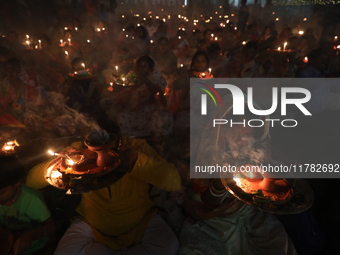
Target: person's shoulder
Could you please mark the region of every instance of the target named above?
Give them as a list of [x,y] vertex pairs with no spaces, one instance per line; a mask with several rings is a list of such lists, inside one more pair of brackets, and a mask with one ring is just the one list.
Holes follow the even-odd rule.
[[34,198],[32,197],[37,197],[42,198],[42,193],[40,191],[29,187],[24,184],[21,184],[22,191],[22,195],[28,198],[29,197]]

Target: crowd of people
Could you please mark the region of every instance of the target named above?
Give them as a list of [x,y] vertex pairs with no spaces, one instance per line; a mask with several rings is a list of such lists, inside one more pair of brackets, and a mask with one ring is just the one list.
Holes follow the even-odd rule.
[[[263,6],[242,0],[239,7],[231,7],[227,1],[215,8],[203,1],[210,9],[195,8],[192,0],[186,6],[178,6],[178,14],[167,14],[165,5],[158,11],[130,10],[125,4],[123,12],[115,1],[89,1],[85,0],[63,5],[49,5],[45,14],[38,5],[45,1],[36,1],[36,5],[13,0],[3,4],[9,15],[3,14],[2,25],[3,33],[0,39],[0,129],[17,128],[23,132],[16,135],[32,135],[46,137],[61,137],[83,135],[84,129],[78,125],[91,126],[87,123],[95,123],[120,137],[124,148],[122,156],[129,171],[123,178],[111,185],[109,194],[107,188],[83,194],[76,211],[77,215],[61,239],[52,244],[54,254],[300,254],[322,254],[328,239],[318,225],[311,211],[291,220],[285,221],[241,202],[230,194],[219,179],[203,180],[189,179],[190,92],[190,78],[322,78],[340,76],[340,26],[340,10],[336,4],[330,8],[314,8],[308,17],[297,15],[293,18],[287,18],[290,14],[279,16],[285,6],[273,6],[270,0]],[[51,215],[41,196],[35,189],[42,189],[49,185],[42,177],[46,163],[40,164],[29,172],[25,184],[20,184],[25,174],[16,158],[0,156],[0,168],[12,170],[0,173],[0,237],[4,236],[0,249],[8,254],[33,254],[47,243],[47,239],[56,229]],[[311,92],[314,99],[308,109],[314,114],[322,113],[331,107],[327,101],[334,88],[319,83]],[[12,23],[9,13],[21,12],[21,18]],[[288,230],[294,225],[300,226],[298,236]],[[256,100],[263,104],[266,93],[260,92]],[[23,207],[18,206],[28,193],[31,197]],[[9,218],[17,218],[15,227],[7,222]],[[253,147],[251,134],[243,133],[249,140]],[[34,22],[28,18],[38,14]],[[74,149],[80,150],[81,145],[73,145]],[[158,195],[151,199],[152,191]],[[339,110],[337,104],[332,109]]]

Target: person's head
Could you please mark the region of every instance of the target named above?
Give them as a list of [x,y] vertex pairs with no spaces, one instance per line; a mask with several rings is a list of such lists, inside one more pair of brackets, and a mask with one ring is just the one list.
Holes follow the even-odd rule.
[[72,71],[80,71],[84,70],[85,66],[85,60],[83,58],[77,57],[78,58],[74,58],[71,63],[72,69]]
[[262,35],[266,36],[270,34],[271,30],[269,26],[265,26],[263,30]]
[[191,69],[194,71],[199,72],[203,72],[207,70],[209,66],[209,58],[207,54],[203,51],[197,51],[192,58],[191,65]]
[[313,49],[308,55],[308,61],[309,65],[313,67],[321,72],[325,71],[327,68],[329,63],[329,59],[328,55],[326,51],[322,49]]
[[169,42],[168,38],[164,37],[160,37],[158,41],[158,48],[159,52],[164,53],[168,51],[169,49]]
[[212,30],[208,29],[206,29],[203,34],[203,36],[204,40],[209,41],[213,38],[211,36],[212,34]]
[[247,0],[241,0],[241,5],[246,5],[247,4]]
[[4,204],[13,201],[18,193],[18,189],[22,180],[25,176],[25,172],[24,168],[15,156],[0,156],[0,204]]
[[144,26],[137,26],[135,30],[135,35],[141,39],[143,40],[147,38],[148,36],[148,32],[145,28]]
[[197,29],[196,28],[193,32],[193,35],[196,40],[201,39],[202,34],[201,30]]
[[145,77],[147,76],[153,71],[155,64],[154,60],[150,57],[146,55],[141,57],[136,61],[135,70],[137,76],[141,77]]

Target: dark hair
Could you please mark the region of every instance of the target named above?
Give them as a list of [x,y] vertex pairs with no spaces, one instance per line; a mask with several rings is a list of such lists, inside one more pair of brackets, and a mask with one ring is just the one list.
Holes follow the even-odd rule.
[[25,175],[25,171],[23,166],[18,160],[16,157],[12,156],[2,155],[4,156],[0,156],[0,189],[13,185],[19,182],[23,179]]
[[140,63],[144,61],[147,62],[147,63],[151,69],[152,68],[156,65],[155,64],[154,60],[150,57],[146,55],[143,56],[139,58],[138,59],[136,62],[137,67],[139,64],[140,66]]
[[22,63],[20,59],[16,58],[11,58],[12,59],[8,59],[6,62],[5,60],[5,67],[9,66],[10,67],[14,68],[18,70],[20,70],[20,69],[22,65]]
[[80,57],[77,57],[73,59],[71,63],[72,66],[74,66],[78,64],[84,63],[86,61],[84,59]]
[[168,44],[169,43],[169,39],[167,37],[163,36],[158,39],[158,44],[159,44],[163,41],[164,41]]
[[198,57],[199,56],[201,55],[205,57],[207,64],[208,67],[209,65],[209,58],[206,52],[202,51],[198,51],[193,55],[191,63],[190,68],[193,69],[193,64],[196,60]]
[[205,29],[203,33],[204,38],[208,32],[212,33],[213,31],[210,29]]

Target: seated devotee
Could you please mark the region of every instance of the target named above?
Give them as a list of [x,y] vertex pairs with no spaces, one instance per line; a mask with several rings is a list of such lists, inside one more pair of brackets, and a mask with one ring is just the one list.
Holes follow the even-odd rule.
[[178,62],[181,64],[186,65],[190,62],[191,50],[189,43],[187,39],[187,34],[185,30],[178,30],[176,35],[175,37],[171,39],[170,48],[171,48],[178,59]]
[[72,60],[72,73],[69,74],[69,77],[66,81],[62,90],[62,94],[63,94],[66,100],[66,105],[73,109],[77,110],[78,112],[87,114],[92,117],[98,119],[102,118],[102,113],[99,105],[100,93],[101,86],[97,79],[95,75],[86,70],[85,63],[84,59],[80,58],[76,58]]
[[201,51],[205,51],[210,44],[213,40],[214,38],[212,36],[212,31],[211,29],[207,29],[205,30],[204,30],[203,34],[203,38],[199,41],[198,46],[198,50]]
[[164,74],[170,74],[174,72],[177,68],[177,59],[173,52],[170,50],[169,45],[169,40],[165,37],[160,37],[158,41],[154,51],[152,53],[151,51],[151,56],[155,61],[160,71]]
[[11,110],[15,110],[16,112],[21,111],[22,106],[25,106],[25,104],[31,104],[36,106],[43,105],[46,97],[44,88],[40,85],[40,79],[38,75],[34,70],[25,68],[20,60],[16,58],[6,60],[5,65],[6,78],[3,80],[2,87],[2,94],[0,98],[0,103],[3,108]]
[[189,78],[214,78],[209,67],[209,58],[207,54],[203,51],[199,51],[194,54],[191,61],[190,70],[186,74],[181,76],[173,83],[172,90],[171,94],[169,98],[169,108],[174,114],[175,123],[174,124],[174,133],[181,133],[187,131],[189,127],[190,105],[190,89]]
[[[109,189],[105,187],[82,194],[82,199],[76,210],[79,216],[74,219],[59,243],[54,254],[58,255],[85,254],[141,254],[175,255],[178,249],[178,241],[171,229],[157,213],[155,203],[151,200],[148,192],[151,185],[167,191],[177,190],[180,185],[180,177],[176,168],[158,155],[144,140],[125,137],[120,136],[119,130],[115,124],[110,124],[107,129],[112,137],[116,137],[112,146],[112,150],[119,154],[121,167],[127,172],[123,177],[110,185]],[[48,185],[45,179],[37,176],[43,176],[44,169],[50,161],[38,165],[29,172],[27,178],[27,185],[40,189]],[[74,151],[81,150],[82,142],[73,143],[70,150]]]
[[[216,255],[229,254],[247,254],[251,255],[278,254],[295,255],[296,251],[283,226],[274,215],[260,210],[253,206],[244,203],[228,192],[222,179],[205,179],[188,179],[183,181],[182,193],[178,194],[179,200],[183,207],[187,217],[185,220],[179,235],[180,249],[178,254],[182,255],[199,254],[212,254]],[[196,165],[201,165],[215,155],[219,155],[217,162],[234,165],[243,162],[266,162],[270,161],[268,138],[259,141],[258,137],[264,137],[265,133],[259,132],[250,127],[237,126],[229,127],[207,133],[208,126],[202,131],[206,134],[202,136],[198,135],[197,141],[191,139],[190,143],[196,143],[198,149],[190,152]],[[224,114],[231,105],[231,101],[224,105]],[[213,142],[218,137],[217,143]]]
[[122,86],[119,98],[124,107],[125,110],[118,114],[117,120],[123,134],[138,137],[149,136],[155,133],[166,135],[172,133],[173,120],[171,112],[165,109],[166,104],[164,96],[164,77],[155,68],[155,63],[149,56],[142,56],[136,61],[135,72],[136,75],[135,86]]
[[24,255],[35,254],[47,244],[50,235],[54,233],[55,229],[54,222],[40,192],[28,187],[21,183],[25,175],[24,167],[20,164],[17,158],[13,156],[0,156],[0,203],[2,210],[0,210],[0,244],[1,254],[7,255],[12,254],[16,255],[20,254]]

